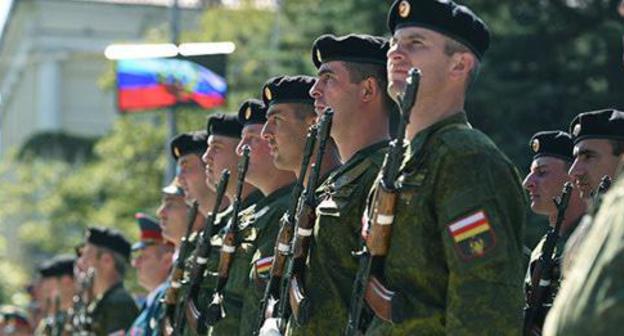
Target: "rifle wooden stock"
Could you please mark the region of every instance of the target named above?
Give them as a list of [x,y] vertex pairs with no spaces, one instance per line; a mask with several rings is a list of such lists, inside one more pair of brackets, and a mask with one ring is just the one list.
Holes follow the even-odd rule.
[[395,296],[395,292],[388,290],[376,276],[371,276],[366,286],[365,297],[366,302],[373,312],[381,319],[387,322],[393,322],[392,300]]
[[300,209],[298,217],[299,219],[299,225],[297,226],[296,235],[293,253],[293,259],[305,262],[308,256],[311,241],[316,218],[315,208],[315,204],[304,204]]
[[369,253],[373,256],[386,256],[389,252],[392,229],[392,225],[394,218],[395,210],[398,194],[395,190],[387,190],[383,183],[379,183],[376,192],[376,206],[373,211],[373,215],[371,219],[370,231],[366,243]]
[[190,298],[189,303],[185,305],[185,313],[188,327],[192,329],[195,334],[203,334],[207,331],[203,323],[200,323],[201,315],[200,311],[195,304],[194,300]]
[[394,220],[396,203],[398,198],[399,192],[396,184],[405,155],[404,140],[411,110],[416,100],[420,79],[420,73],[418,69],[412,68],[408,73],[406,90],[403,95],[395,98],[401,113],[400,121],[395,132],[396,136],[390,144],[381,172],[381,177],[376,189],[373,199],[369,206],[371,210],[369,224],[362,230],[364,242],[361,250],[353,254],[360,257],[360,264],[353,287],[349,311],[348,323],[345,330],[345,335],[352,336],[361,333],[365,327],[362,317],[366,303],[377,316],[386,321],[392,321],[393,316],[392,305],[394,293],[383,286],[380,280],[382,274],[374,274],[374,271],[382,273],[384,258],[388,253],[391,241],[392,225]]

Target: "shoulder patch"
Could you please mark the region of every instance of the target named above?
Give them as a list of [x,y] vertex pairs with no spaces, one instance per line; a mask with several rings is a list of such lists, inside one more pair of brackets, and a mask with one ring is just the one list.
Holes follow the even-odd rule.
[[491,226],[487,215],[484,210],[480,210],[471,213],[452,222],[447,225],[448,231],[453,241],[456,250],[462,260],[467,261],[484,256],[496,245],[496,238]]

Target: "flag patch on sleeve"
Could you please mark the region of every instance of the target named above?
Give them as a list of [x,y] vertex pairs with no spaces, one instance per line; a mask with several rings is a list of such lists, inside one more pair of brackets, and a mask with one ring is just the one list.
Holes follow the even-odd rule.
[[262,258],[256,261],[255,264],[256,272],[258,275],[262,275],[267,272],[270,271],[272,265],[273,257],[274,256],[270,256],[268,257]]
[[484,210],[480,210],[460,218],[448,224],[448,230],[458,253],[463,260],[467,261],[474,258],[483,256],[494,247],[496,242],[494,233],[491,226],[487,215]]

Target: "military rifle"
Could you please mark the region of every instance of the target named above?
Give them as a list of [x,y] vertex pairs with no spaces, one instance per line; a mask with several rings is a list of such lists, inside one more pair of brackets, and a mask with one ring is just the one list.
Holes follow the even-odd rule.
[[72,312],[69,319],[71,334],[88,335],[91,333],[91,317],[89,316],[88,307],[93,299],[93,286],[95,271],[93,268],[89,268],[86,272],[82,272],[78,278],[79,286],[78,294],[74,295],[73,302]]
[[600,205],[602,196],[608,191],[612,183],[612,179],[607,175],[605,175],[601,180],[597,189],[593,196],[593,203],[596,208],[596,212],[598,210],[597,209]]
[[312,166],[305,190],[301,195],[295,217],[294,235],[287,252],[288,258],[285,275],[282,280],[278,309],[279,327],[280,331],[284,334],[289,313],[287,303],[290,303],[290,311],[293,315],[295,322],[301,325],[307,321],[309,314],[309,301],[305,295],[304,284],[304,273],[316,216],[315,210],[318,202],[315,192],[319,182],[322,163],[325,150],[330,137],[330,133],[334,112],[330,109],[326,109],[319,122],[318,139],[318,147],[315,162]]
[[397,182],[405,155],[405,147],[404,140],[412,106],[415,102],[420,81],[420,70],[413,68],[408,71],[407,85],[403,96],[395,97],[401,111],[395,139],[390,143],[381,172],[381,176],[371,203],[372,215],[363,229],[364,242],[361,251],[353,253],[360,258],[360,263],[353,287],[349,311],[348,323],[344,335],[355,335],[364,328],[362,316],[365,308],[365,302],[381,318],[387,321],[392,321],[391,301],[395,293],[384,288],[379,279],[383,276],[379,270],[383,269],[382,258],[386,256],[390,247],[391,233],[395,212],[395,207],[399,193],[399,186]]
[[[291,242],[294,234],[296,215],[298,207],[300,196],[304,189],[304,183],[311,157],[313,153],[319,126],[315,123],[308,131],[301,165],[298,178],[292,190],[291,197],[291,202],[289,208],[282,218],[280,231],[279,231],[274,250],[274,257],[272,263],[269,280],[266,286],[264,295],[262,299],[256,326],[253,335],[258,335],[261,328],[266,318],[271,317],[273,308],[268,305],[282,299],[280,296],[280,284],[285,272],[287,259],[289,255]],[[271,310],[270,314],[267,310]],[[284,301],[287,298],[283,297]]]
[[555,226],[550,229],[542,246],[541,256],[536,265],[531,278],[532,288],[528,298],[528,305],[525,309],[524,330],[523,335],[540,335],[541,326],[534,326],[535,320],[545,300],[552,281],[554,261],[553,254],[557,243],[560,237],[560,231],[562,223],[565,217],[565,212],[568,206],[573,188],[571,182],[566,182],[563,188],[562,194],[559,201],[553,200],[557,209],[557,216]]
[[182,309],[179,303],[179,292],[182,285],[183,277],[185,269],[185,262],[189,254],[191,245],[190,240],[194,223],[197,217],[199,205],[197,201],[194,201],[187,214],[187,223],[186,232],[181,241],[178,257],[171,274],[170,286],[167,289],[163,301],[165,308],[167,318],[170,322],[174,320],[175,315],[178,310]]
[[[182,298],[176,313],[173,326],[173,335],[179,336],[183,333],[185,326],[185,321],[184,317],[186,312],[187,319],[192,323],[197,321],[195,313],[189,316],[189,312],[195,312],[193,300],[199,293],[201,283],[203,279],[211,249],[211,239],[213,232],[214,224],[224,196],[227,185],[229,181],[230,173],[228,170],[223,170],[216,192],[216,198],[213,210],[206,218],[201,238],[199,237],[188,282],[189,289]],[[195,326],[191,324],[196,330],[201,329],[200,325]]]
[[218,278],[213,294],[212,301],[207,308],[205,314],[201,314],[199,323],[203,325],[204,323],[212,327],[226,316],[226,312],[223,305],[223,295],[224,289],[229,279],[229,274],[239,242],[238,231],[239,233],[239,216],[242,206],[242,193],[245,182],[245,178],[249,164],[250,148],[246,144],[242,150],[242,156],[238,163],[238,177],[235,196],[233,206],[232,218],[226,230],[221,249],[218,270]]

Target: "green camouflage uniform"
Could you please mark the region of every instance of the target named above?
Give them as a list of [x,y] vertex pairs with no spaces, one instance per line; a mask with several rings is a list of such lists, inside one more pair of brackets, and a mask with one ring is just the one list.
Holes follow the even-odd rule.
[[[562,272],[562,266],[564,249],[565,245],[578,223],[578,221],[576,221],[565,234],[561,235],[557,242],[554,250],[552,276],[551,286],[545,294],[545,299],[542,306],[534,321],[534,325],[540,326],[540,330],[544,322],[546,316],[559,290],[561,281],[563,277]],[[533,290],[533,286],[531,281],[532,275],[538,262],[542,255],[543,245],[546,239],[547,235],[544,235],[533,250],[531,254],[524,282],[525,302],[525,310],[528,306],[528,300]]]
[[[213,293],[216,286],[218,277],[216,272],[219,262],[222,239],[224,231],[217,229],[225,227],[227,223],[231,220],[233,209],[231,205],[229,208],[219,213],[215,222],[215,231],[211,239],[212,248],[207,262],[206,269],[200,288],[198,298],[193,299],[197,308],[205,311],[212,300]],[[228,316],[223,320],[219,321],[217,325],[208,329],[208,334],[213,335],[228,335],[234,333],[239,324],[238,317],[240,314],[240,306],[243,304],[237,298],[236,293],[233,294],[229,289],[230,283],[236,283],[244,269],[248,268],[249,256],[245,255],[242,247],[239,247],[232,265],[230,271],[228,283],[225,288],[224,301],[224,307]],[[245,209],[255,203],[262,199],[262,193],[256,190],[250,194],[241,204],[241,208]],[[184,278],[188,280],[192,269],[197,251],[195,249],[186,262],[185,273]],[[187,320],[183,335],[188,336],[196,336],[199,334],[190,327]],[[188,283],[185,283],[179,292],[185,293],[190,289]],[[197,244],[197,236],[193,240],[193,245]]]
[[87,313],[91,320],[91,330],[94,335],[107,335],[128,329],[139,314],[139,311],[133,299],[120,282],[108,289],[105,293],[94,300],[90,303],[87,309]]
[[305,283],[306,295],[310,300],[312,311],[309,321],[304,326],[297,326],[291,319],[288,335],[342,335],[346,326],[352,286],[358,269],[358,260],[350,253],[360,248],[360,235],[362,214],[366,206],[366,196],[372,185],[382,164],[387,146],[387,140],[360,150],[347,162],[335,170],[318,188],[320,202],[316,209],[317,216]]
[[[241,322],[241,315],[243,302],[242,298],[247,285],[251,259],[253,255],[252,246],[248,242],[242,241],[235,253],[234,259],[230,268],[229,278],[224,290],[224,308],[227,316],[210,329],[208,335],[222,336],[237,335]],[[239,215],[239,220],[248,213],[247,209],[263,199],[263,195],[259,190],[255,190],[244,199],[241,205],[242,210]],[[200,303],[203,309],[209,305],[217,281],[216,275],[211,279],[206,278],[211,286],[206,286],[202,283],[202,290],[208,295],[204,295],[205,301],[200,298]],[[221,251],[220,248],[215,251]]]
[[543,335],[615,335],[624,318],[624,174],[620,174],[619,180],[605,196],[603,203],[580,249],[576,260],[566,277],[544,325]]
[[252,214],[241,219],[241,227],[245,240],[253,244],[253,256],[251,262],[251,268],[249,272],[249,278],[243,299],[243,305],[239,335],[246,336],[251,335],[256,325],[260,307],[260,302],[263,297],[265,288],[270,274],[270,267],[274,253],[275,243],[280,227],[280,220],[290,204],[293,185],[290,184],[273,192],[255,205]]
[[400,176],[401,191],[396,207],[391,246],[385,264],[386,285],[400,297],[393,307],[393,316],[403,316],[403,321],[395,324],[385,323],[375,316],[366,335],[519,335],[522,328],[522,309],[523,305],[522,284],[524,266],[522,260],[522,236],[525,219],[526,200],[520,184],[519,176],[513,165],[484,134],[471,128],[463,111],[432,125],[418,133],[411,142],[409,159]]

